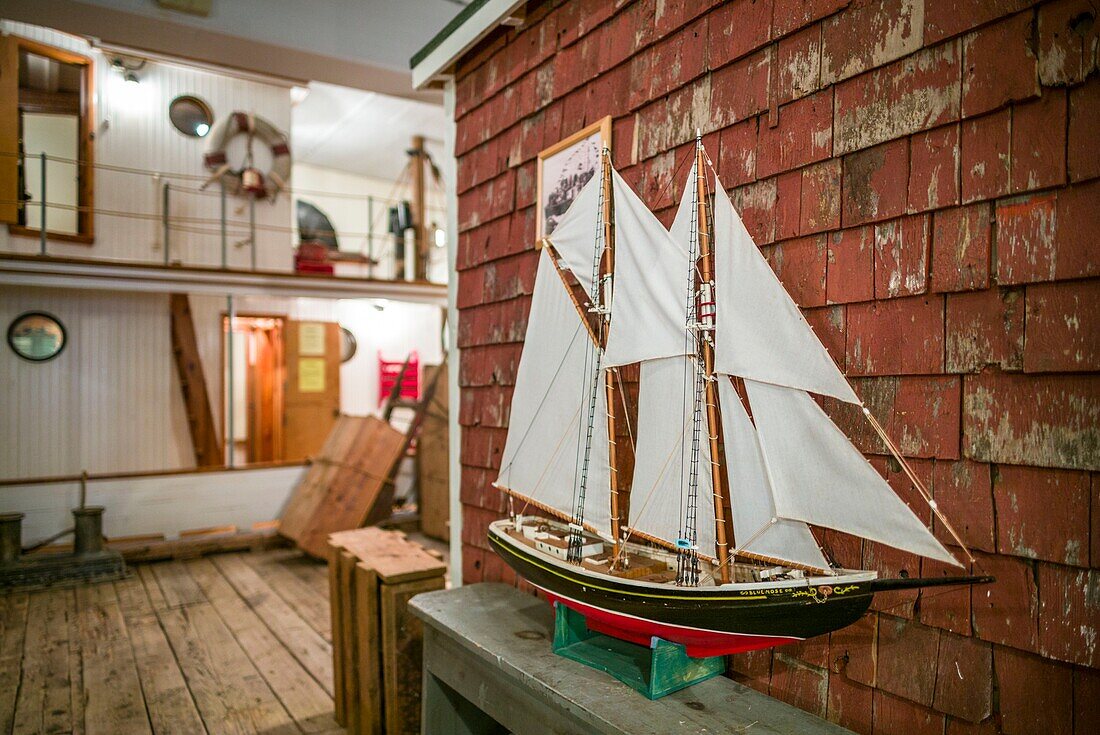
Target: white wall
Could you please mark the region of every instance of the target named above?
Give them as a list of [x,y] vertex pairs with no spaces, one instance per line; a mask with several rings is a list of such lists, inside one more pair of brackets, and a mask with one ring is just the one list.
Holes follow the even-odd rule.
[[[335,321],[351,330],[356,337],[358,348],[354,357],[341,367],[341,412],[351,415],[365,415],[376,411],[379,403],[378,351],[388,360],[402,360],[410,350],[418,351],[422,365],[440,363],[443,356],[440,341],[442,310],[435,306],[364,299],[327,300],[323,299],[287,299],[256,297],[239,297],[233,301],[235,312],[283,316],[298,320]],[[224,425],[223,411],[219,404],[222,388],[221,382],[222,336],[219,325],[222,314],[226,313],[227,305],[225,298],[192,294],[191,303],[201,357],[219,427]]]
[[[371,254],[381,262],[368,274],[377,278],[394,278],[394,238],[388,232],[388,209],[398,201],[411,199],[411,187],[406,183],[399,186],[393,182],[309,164],[296,163],[293,168],[294,189],[293,200],[302,199],[316,206],[328,215],[337,232],[341,251]],[[446,252],[444,248],[433,247],[429,264],[429,276],[432,281],[445,282],[447,277]],[[445,202],[441,196],[438,201],[429,201],[426,208],[428,221],[444,228],[446,220]],[[338,275],[368,275],[366,267],[350,264],[337,264]],[[361,198],[327,195],[332,192],[354,194]],[[373,210],[367,201],[368,196],[374,199]],[[368,234],[373,232],[373,238],[368,239]],[[368,251],[368,242],[374,246]]]
[[[168,120],[169,101],[182,94],[193,94],[208,102],[217,120],[237,110],[259,115],[283,131],[290,132],[291,104],[289,87],[257,82],[162,62],[149,62],[139,71],[140,85],[124,85],[120,74],[112,69],[105,55],[81,39],[44,28],[0,20],[2,31],[88,56],[93,60],[95,85],[95,159],[97,164],[205,177],[203,154],[206,140],[181,135]],[[59,256],[164,262],[159,214],[162,181],[150,176],[101,169],[96,169],[94,192],[96,212],[94,246],[50,241],[49,254]],[[188,190],[171,194],[170,211],[173,215],[210,221],[180,224],[191,231],[172,231],[170,257],[189,265],[220,265],[219,203],[216,186],[203,194],[196,191],[202,180],[172,179],[171,184]],[[291,233],[259,230],[257,266],[275,270],[292,270],[293,250]],[[244,198],[231,197],[230,219],[243,223],[234,227],[230,239],[229,265],[246,268],[250,262],[249,249],[232,244],[247,239],[248,210]],[[257,224],[288,229],[293,219],[289,197],[284,194],[273,203],[260,202],[257,207]],[[39,239],[11,236],[0,226],[0,251],[38,253]],[[139,212],[145,219],[117,217],[107,212]]]
[[[254,524],[277,519],[287,499],[307,468],[300,466],[91,481],[87,487],[87,504],[105,506],[104,533],[110,538],[162,533],[168,539],[176,538],[181,531],[232,525],[243,531],[250,530]],[[79,484],[73,482],[0,487],[0,510],[24,512],[23,545],[46,538],[72,526],[71,509],[79,505]]]
[[[46,363],[32,363],[18,357],[7,345],[0,345],[0,479],[54,476],[81,472],[106,473],[194,467],[194,457],[170,342],[170,315],[167,295],[16,287],[0,290],[0,329],[24,311],[39,310],[54,314],[67,329],[67,344],[61,355]],[[437,364],[443,359],[440,346],[441,310],[434,306],[370,300],[281,299],[252,297],[235,299],[236,311],[283,315],[292,319],[335,321],[349,328],[357,338],[358,353],[341,368],[341,411],[357,416],[375,412],[379,403],[378,351],[391,360],[401,360],[409,350],[417,350],[422,364]],[[226,298],[192,294],[191,307],[210,398],[220,437],[223,425],[221,316],[227,309]]]
[[171,350],[168,299],[167,295],[11,287],[0,290],[0,326],[4,331],[16,316],[31,309],[49,312],[59,319],[67,331],[67,343],[62,353],[49,362],[33,363],[18,357],[6,344],[0,344],[0,478],[53,476],[74,473],[155,470],[194,466],[194,458]]

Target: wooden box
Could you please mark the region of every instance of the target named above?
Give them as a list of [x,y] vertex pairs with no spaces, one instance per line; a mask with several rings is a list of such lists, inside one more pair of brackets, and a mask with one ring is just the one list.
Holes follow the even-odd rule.
[[408,600],[418,593],[443,589],[446,568],[442,560],[396,531],[368,528],[331,534],[329,564],[336,719],[350,734],[377,734],[420,733],[422,631],[420,622],[407,609]]

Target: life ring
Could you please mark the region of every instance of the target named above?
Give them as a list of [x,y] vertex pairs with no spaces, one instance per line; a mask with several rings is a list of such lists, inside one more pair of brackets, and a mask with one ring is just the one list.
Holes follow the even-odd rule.
[[[234,112],[227,117],[217,121],[208,133],[204,163],[207,169],[215,172],[213,178],[221,179],[226,189],[234,193],[247,192],[259,197],[275,196],[286,187],[291,175],[291,157],[287,136],[265,119],[243,112]],[[271,167],[266,175],[251,167],[250,153],[241,170],[233,170],[228,162],[226,151],[229,142],[240,133],[260,140],[270,148],[273,159]]]

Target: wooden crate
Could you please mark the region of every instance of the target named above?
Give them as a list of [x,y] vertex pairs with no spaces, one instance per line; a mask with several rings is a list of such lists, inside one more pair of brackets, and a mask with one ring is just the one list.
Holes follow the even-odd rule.
[[360,417],[340,416],[318,457],[314,458],[305,476],[293,492],[280,520],[279,533],[295,542],[302,550],[316,557],[326,558],[328,534],[377,522],[388,517],[392,513],[393,477],[407,445],[407,436],[375,416]]
[[418,470],[419,512],[422,532],[427,536],[445,541],[449,540],[449,437],[447,365],[425,367],[426,382],[431,383],[435,378],[436,370],[440,373],[433,396],[425,412],[419,438],[417,452]]
[[420,733],[420,709],[422,633],[420,621],[407,611],[407,601],[416,594],[443,588],[446,567],[438,557],[407,539],[403,533],[372,528],[335,533],[330,536],[330,585],[336,719],[350,734],[377,734]]

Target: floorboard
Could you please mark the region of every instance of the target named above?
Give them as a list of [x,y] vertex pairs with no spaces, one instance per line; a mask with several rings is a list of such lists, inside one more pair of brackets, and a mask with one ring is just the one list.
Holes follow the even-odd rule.
[[327,642],[331,644],[331,618],[327,601],[327,576],[324,594],[318,594],[318,585],[291,570],[302,566],[317,567],[318,563],[305,557],[299,550],[281,550],[268,554],[250,554],[241,557],[261,575],[281,598]]
[[164,606],[169,609],[182,607],[206,602],[206,598],[196,583],[187,572],[182,563],[178,561],[169,561],[151,564],[151,568],[164,597]]
[[138,575],[114,583],[127,628],[146,706],[153,731],[156,735],[185,735],[205,732],[204,726],[177,660],[156,616],[145,588]]
[[0,594],[0,733],[45,733],[190,735],[313,733],[339,732],[333,716],[331,645],[325,637],[330,617],[323,565],[303,561],[284,549],[226,554],[188,562],[173,561],[133,566],[131,576],[122,580],[82,586]]
[[82,693],[84,731],[90,735],[113,735],[117,733],[132,733],[136,735],[152,732],[128,633],[115,588],[112,584],[99,584],[75,588],[79,638],[72,641],[82,664]]
[[34,592],[30,594],[24,647],[22,678],[17,699],[12,732],[16,734],[67,733],[73,731],[72,702],[69,649],[70,623],[74,610],[72,588]]
[[29,599],[27,593],[16,592],[3,596],[0,600],[1,607],[0,622],[3,637],[0,641],[0,733],[12,732],[16,703],[22,676],[22,664]]
[[336,727],[331,696],[299,663],[281,644],[265,623],[246,603],[210,560],[202,559],[188,563],[188,569],[235,638],[269,686],[300,727],[307,732],[322,732]]
[[237,555],[224,555],[211,558],[237,592],[265,623],[282,644],[298,661],[325,689],[329,696],[333,696],[333,662],[331,646],[292,609],[258,574]]

